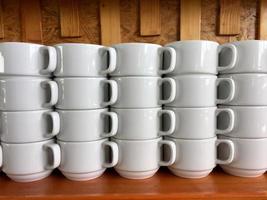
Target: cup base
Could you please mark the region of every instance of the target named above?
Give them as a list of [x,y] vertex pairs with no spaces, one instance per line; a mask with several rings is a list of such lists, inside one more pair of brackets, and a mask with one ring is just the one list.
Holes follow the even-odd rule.
[[7,174],[7,176],[11,179],[16,182],[31,182],[40,180],[45,178],[49,176],[52,172],[52,170],[47,170],[49,171],[45,171],[37,173],[31,174],[21,175],[11,174]]
[[86,173],[73,173],[61,171],[62,174],[68,179],[74,181],[86,181],[94,179],[99,177],[104,173],[105,169],[102,169],[97,171]]
[[207,176],[211,173],[213,169],[211,169],[200,171],[196,171],[182,170],[170,167],[169,166],[169,170],[175,175],[183,178],[194,179],[198,179],[203,178]]
[[159,168],[156,169],[147,171],[127,171],[123,170],[115,169],[119,175],[125,178],[130,179],[146,179],[152,177],[157,172]]
[[231,175],[242,177],[248,177],[246,178],[252,177],[250,178],[257,177],[258,177],[262,175],[266,172],[266,169],[245,169],[235,168],[227,166],[222,166],[221,164],[221,169],[222,167],[223,171]]

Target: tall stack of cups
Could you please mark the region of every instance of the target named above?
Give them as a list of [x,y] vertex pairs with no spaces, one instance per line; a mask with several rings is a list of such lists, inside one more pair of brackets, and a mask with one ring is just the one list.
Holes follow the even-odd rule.
[[59,132],[59,127],[56,125],[59,119],[58,114],[52,110],[52,106],[56,103],[58,96],[57,84],[49,78],[56,67],[56,50],[52,47],[41,45],[28,43],[6,42],[0,44],[1,60],[0,67],[0,137],[1,141],[0,152],[0,165],[2,165],[2,169],[12,180],[20,182],[29,182],[42,179],[50,175],[53,169],[59,166],[60,160],[60,148],[54,141],[53,137]]
[[[235,87],[233,88],[226,84],[219,86],[219,95],[223,98],[231,92],[233,97],[229,102],[219,107],[229,109],[233,113],[231,117],[223,115],[219,116],[218,121],[218,126],[223,129],[230,123],[234,124],[233,129],[226,131],[224,134],[220,135],[220,138],[231,140],[234,144],[236,150],[233,161],[230,165],[221,165],[224,171],[233,175],[245,177],[256,177],[261,175],[267,170],[267,87],[267,41],[253,40],[249,41],[242,41],[230,43],[236,49],[234,53],[228,50],[230,49],[225,49],[221,52],[220,59],[220,64],[228,64],[233,57],[236,61],[232,67],[221,71],[220,77],[230,79]],[[228,150],[222,147],[218,149],[221,157],[225,157],[229,154]]]
[[[217,74],[218,70],[231,68],[235,60],[229,60],[229,65],[218,66],[218,56],[219,52],[226,48],[230,51],[235,51],[232,45],[227,45],[219,46],[218,43],[210,41],[180,41],[167,44],[166,46],[175,50],[177,56],[175,69],[167,76],[171,76],[176,83],[176,96],[173,102],[166,105],[165,109],[174,112],[176,117],[176,126],[175,130],[166,140],[175,142],[177,151],[175,163],[169,167],[172,173],[178,176],[186,178],[201,178],[207,176],[217,164],[228,164],[232,162],[234,154],[233,142],[227,139],[217,139],[216,134],[232,129],[232,124],[228,124],[225,130],[220,130],[216,128],[216,117],[222,113],[228,116],[232,116],[232,112],[227,108],[217,108],[216,104],[230,101],[232,97],[230,93],[223,98],[217,99],[217,86],[224,84],[232,85],[232,81],[228,78],[217,78]],[[217,158],[217,147],[223,145],[229,150],[229,154],[223,159]],[[169,94],[169,90],[164,88],[164,93]],[[169,153],[166,149],[165,156],[169,157]],[[168,55],[164,62],[169,63]],[[168,126],[168,119],[163,123]]]
[[113,104],[117,99],[117,85],[115,81],[107,79],[107,74],[115,69],[116,57],[115,49],[98,45],[86,44],[67,43],[55,45],[58,53],[58,64],[54,75],[56,76],[55,80],[59,88],[59,98],[56,107],[60,117],[60,132],[57,137],[61,150],[61,161],[59,169],[69,180],[83,181],[93,179],[102,175],[106,168],[114,166],[118,160],[118,148],[116,143],[109,141],[108,137],[112,136],[117,132],[118,124],[117,115],[113,112],[108,111],[108,106]]
[[[170,134],[174,131],[175,123],[175,117],[173,111],[162,110],[162,104],[169,103],[173,101],[176,89],[174,80],[170,78],[161,78],[162,74],[171,72],[174,68],[176,56],[174,50],[168,47],[164,47],[155,44],[141,43],[125,43],[114,45],[117,56],[117,61],[116,68],[111,74],[111,79],[117,83],[118,87],[118,98],[115,104],[113,104],[111,110],[118,115],[119,122],[118,133],[111,139],[118,144],[119,150],[119,163],[115,166],[115,170],[123,177],[131,179],[143,179],[151,177],[156,173],[160,166],[168,166],[174,163],[175,156],[175,144],[171,141],[164,141],[161,136]],[[167,54],[171,57],[169,66],[162,70],[162,63],[163,53]],[[161,126],[162,116],[166,116],[170,121],[170,126],[164,131]],[[165,85],[169,88],[170,92],[169,96],[163,100],[162,95],[162,86]],[[168,159],[162,159],[163,145],[170,150],[170,155]]]

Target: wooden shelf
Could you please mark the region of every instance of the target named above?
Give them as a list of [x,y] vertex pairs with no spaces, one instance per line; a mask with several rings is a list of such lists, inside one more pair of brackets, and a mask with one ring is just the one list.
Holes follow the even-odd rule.
[[160,199],[164,200],[181,199],[228,199],[267,199],[267,174],[258,178],[240,178],[228,175],[217,169],[209,176],[205,178],[197,180],[192,180],[179,178],[171,174],[168,170],[163,168],[153,177],[149,179],[136,181],[122,178],[113,170],[107,170],[103,176],[97,179],[86,182],[75,182],[65,179],[57,170],[49,177],[41,181],[30,183],[16,183],[7,178],[3,173],[0,177],[0,199],[24,199],[22,198],[43,200],[54,199],[70,199],[83,200],[87,199],[91,200],[104,199],[110,200],[117,199]]

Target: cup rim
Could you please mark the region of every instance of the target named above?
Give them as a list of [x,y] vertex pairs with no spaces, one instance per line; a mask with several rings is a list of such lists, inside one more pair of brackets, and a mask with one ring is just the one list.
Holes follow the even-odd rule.
[[158,137],[156,138],[151,139],[139,140],[127,140],[123,139],[111,138],[111,141],[115,141],[116,143],[116,141],[126,143],[148,143],[157,141],[157,142],[164,139],[161,138],[163,137]]
[[234,41],[235,42],[225,43],[228,44],[234,44],[249,43],[261,43],[259,42],[263,43],[267,43],[267,41],[265,40],[250,39],[248,40]]
[[116,80],[120,79],[124,80],[122,79],[165,79],[159,76],[114,76],[109,79],[111,80],[115,80],[116,78]]
[[156,111],[161,110],[165,110],[160,106],[156,107],[146,108],[121,108],[111,107],[110,110],[113,111],[117,111],[115,110],[121,111],[125,111],[123,110],[130,111],[149,111],[153,110],[151,111],[158,110]]
[[235,141],[267,141],[267,138],[246,138],[234,137],[223,135],[221,135],[217,138],[220,139],[228,139],[232,141],[234,140]]
[[73,76],[71,77],[67,77],[61,76],[63,77],[56,77],[52,80],[56,80],[54,81],[59,80],[109,80],[105,77],[77,77]]
[[20,114],[22,114],[26,113],[24,114],[38,113],[42,113],[51,111],[52,112],[56,112],[55,110],[51,109],[41,109],[39,110],[29,110],[25,111],[19,110],[13,110],[1,111],[1,113],[14,114],[18,114],[16,113]]
[[36,47],[40,46],[38,47],[43,47],[46,45],[39,44],[28,42],[2,42],[1,41],[0,46],[3,45],[27,45],[38,46]]
[[88,44],[76,42],[72,43],[73,42],[69,42],[65,43],[60,43],[53,45],[54,47],[65,46],[76,46],[91,47],[97,47],[101,48],[105,46],[101,45],[95,44]]
[[56,142],[55,138],[50,138],[52,139],[49,139],[41,141],[35,142],[19,143],[9,143],[2,141],[1,140],[1,145],[4,146],[22,146],[37,145],[41,145],[46,144],[52,142],[56,144]]
[[196,139],[188,139],[176,138],[168,136],[166,136],[165,139],[168,140],[172,140],[176,142],[180,141],[185,142],[191,142],[198,143],[204,141],[211,141],[219,139],[217,137],[217,136],[212,137],[208,138]]
[[259,73],[238,73],[226,74],[222,74],[218,76],[218,78],[223,77],[232,77],[245,76],[249,77],[250,75],[250,77],[257,76],[267,76],[267,73],[263,73],[257,72]]
[[117,48],[115,47],[126,46],[130,46],[128,45],[135,46],[142,46],[146,45],[147,46],[162,47],[161,45],[152,43],[138,42],[129,42],[127,43],[123,43],[113,44],[112,47]]
[[167,44],[164,46],[170,46],[176,44],[188,43],[186,44],[194,43],[203,43],[203,42],[207,43],[211,43],[215,44],[219,46],[219,43],[215,41],[207,40],[182,40],[178,41],[174,41]]
[[87,113],[87,112],[89,113],[99,111],[99,112],[104,111],[102,112],[107,111],[108,111],[108,108],[104,108],[88,109],[58,109],[57,107],[56,112],[61,113]]
[[169,106],[165,106],[164,105],[163,110],[168,110],[166,109],[171,110],[208,110],[212,109],[216,110],[217,108],[217,106],[205,107],[177,107]]
[[79,145],[86,144],[99,143],[107,141],[109,141],[108,138],[102,138],[102,139],[87,141],[74,141],[76,142],[70,141],[63,141],[59,139],[57,139],[57,142],[60,146],[60,144],[64,144]]

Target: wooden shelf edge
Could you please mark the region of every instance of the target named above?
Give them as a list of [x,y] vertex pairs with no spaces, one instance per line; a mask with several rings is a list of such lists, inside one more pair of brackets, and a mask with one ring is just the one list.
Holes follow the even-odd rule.
[[257,178],[241,178],[228,175],[223,173],[221,169],[216,169],[211,175],[205,178],[192,180],[180,178],[173,175],[165,168],[163,168],[152,178],[144,180],[130,180],[122,178],[113,170],[109,170],[101,177],[97,179],[85,182],[74,182],[66,179],[57,171],[47,178],[41,181],[30,183],[16,183],[10,180],[4,175],[0,175],[0,199],[18,200],[22,199],[55,200],[71,199],[80,200],[114,200],[116,199],[123,200],[156,199],[154,200],[165,199],[171,200],[174,199],[211,199],[226,200],[257,199],[267,199],[267,174]]

